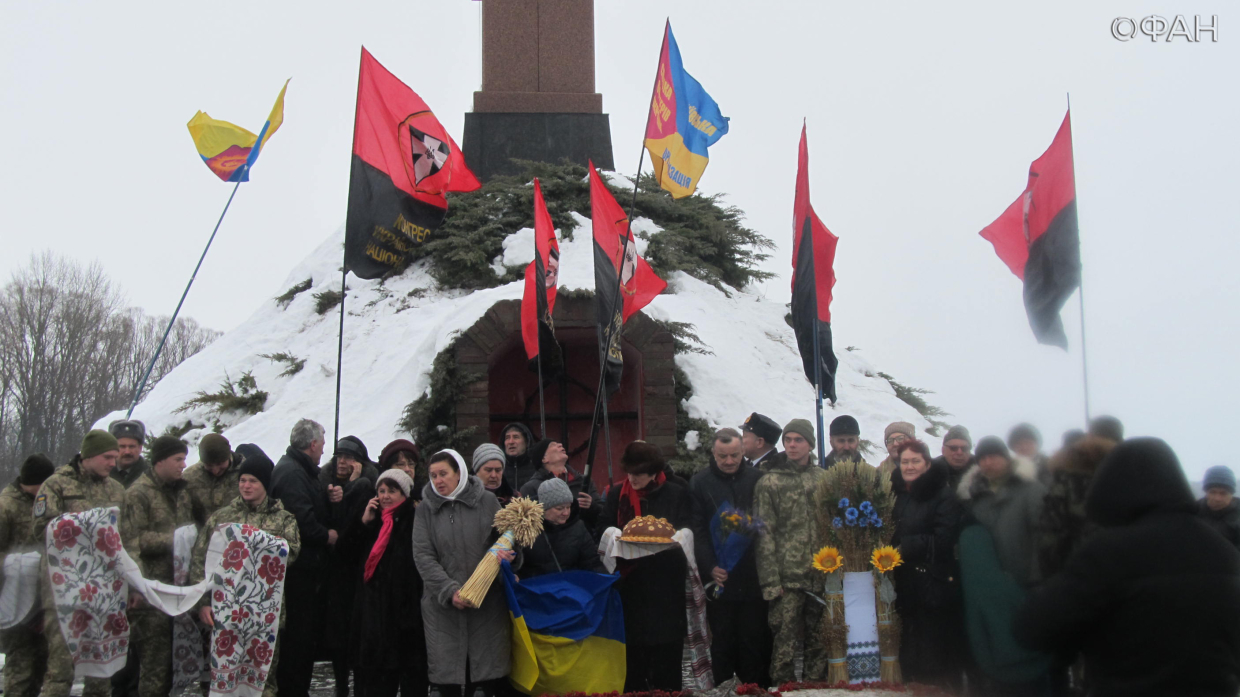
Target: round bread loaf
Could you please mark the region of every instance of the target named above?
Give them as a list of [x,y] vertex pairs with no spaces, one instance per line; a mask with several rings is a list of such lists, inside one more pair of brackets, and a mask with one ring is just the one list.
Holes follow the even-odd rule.
[[669,543],[673,542],[672,538],[676,531],[672,525],[665,519],[647,516],[632,519],[622,530],[621,541],[643,543]]

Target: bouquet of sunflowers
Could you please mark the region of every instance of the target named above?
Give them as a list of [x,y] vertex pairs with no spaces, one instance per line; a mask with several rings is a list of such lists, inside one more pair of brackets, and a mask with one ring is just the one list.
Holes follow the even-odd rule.
[[[710,523],[711,538],[717,566],[730,574],[748,550],[755,539],[765,532],[765,525],[760,519],[735,507],[729,502],[724,502],[717,510]],[[724,588],[713,582],[707,587],[713,586],[713,596],[718,597],[724,592]]]

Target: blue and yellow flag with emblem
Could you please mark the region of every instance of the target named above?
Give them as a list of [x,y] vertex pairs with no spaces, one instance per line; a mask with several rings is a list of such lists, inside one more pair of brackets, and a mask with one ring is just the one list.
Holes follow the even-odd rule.
[[513,624],[510,682],[522,692],[531,695],[579,693],[589,694],[623,692],[626,674],[626,655],[623,610],[618,590],[613,586],[620,576],[580,571],[569,571],[531,578],[518,583],[508,563],[502,565],[507,600]]
[[660,185],[677,199],[693,194],[709,160],[708,148],[728,132],[728,119],[720,114],[718,105],[696,80],[684,70],[679,49],[668,21],[666,26],[646,131],[645,145],[651,156]]
[[246,182],[251,169],[265,144],[281,125],[284,117],[284,101],[288,80],[280,92],[267,120],[258,135],[232,123],[212,118],[203,111],[198,111],[187,125],[199,154],[204,162],[221,180],[229,182]]

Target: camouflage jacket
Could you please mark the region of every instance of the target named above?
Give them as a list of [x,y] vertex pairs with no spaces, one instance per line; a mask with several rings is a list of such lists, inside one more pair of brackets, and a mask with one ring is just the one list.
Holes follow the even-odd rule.
[[101,507],[116,507],[123,510],[124,506],[125,489],[121,483],[109,477],[97,478],[81,468],[81,456],[76,454],[71,462],[58,468],[42,485],[36,497],[32,510],[35,523],[34,534],[41,538],[49,521],[64,513],[77,513]]
[[173,547],[174,531],[179,527],[193,523],[189,496],[184,481],[178,480],[167,483],[160,482],[153,470],[148,470],[129,486],[125,493],[125,502],[120,528],[123,545],[131,558],[137,562],[145,578],[171,584],[174,580]]
[[141,457],[126,469],[122,470],[119,465],[112,470],[110,474],[110,478],[118,482],[126,489],[133,485],[143,474],[150,470],[150,466],[143,456]]
[[[252,507],[238,497],[211,515],[199,533],[193,549],[189,574],[189,583],[197,583],[205,578],[205,559],[211,537],[218,526],[234,523],[253,526],[285,540],[289,546],[287,562],[290,566],[297,557],[301,547],[299,531],[296,519],[293,514],[285,510],[278,499],[268,496],[262,503]],[[287,602],[281,604],[280,627],[285,623]],[[205,593],[198,607],[209,606],[211,598]]]
[[760,538],[757,553],[759,582],[766,600],[776,597],[781,589],[785,592],[797,589],[810,590],[818,587],[812,567],[812,556],[821,545],[815,493],[819,483],[826,477],[826,471],[816,466],[816,455],[810,453],[810,464],[801,467],[788,462],[785,452],[773,457],[767,473],[754,487],[755,512],[767,526],[767,534]]
[[212,514],[239,496],[238,484],[239,480],[238,468],[235,462],[229,465],[228,469],[218,477],[211,475],[201,462],[186,469],[183,476],[191,502],[194,522],[201,527]]
[[4,558],[8,553],[15,552],[37,551],[43,548],[42,541],[35,533],[35,523],[32,512],[35,497],[22,489],[16,480],[0,492],[0,569],[3,569]]

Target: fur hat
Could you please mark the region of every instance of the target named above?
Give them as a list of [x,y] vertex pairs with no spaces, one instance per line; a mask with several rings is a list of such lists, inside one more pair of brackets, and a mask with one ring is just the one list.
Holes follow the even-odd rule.
[[82,442],[80,448],[80,454],[83,459],[88,459],[109,451],[119,450],[119,446],[116,438],[109,432],[97,429],[93,429],[87,433]]
[[893,422],[887,426],[884,432],[884,442],[894,434],[899,433],[904,435],[911,439],[916,439],[915,427],[912,423],[906,422]]
[[970,433],[967,428],[962,425],[955,425],[948,429],[943,438],[943,442],[945,443],[951,440],[964,440],[972,449],[973,443]]
[[406,439],[398,439],[389,443],[382,449],[378,464],[379,469],[386,469],[392,467],[397,454],[401,452],[409,453],[412,457],[415,463],[422,461],[420,450],[413,442]]
[[407,473],[397,468],[391,468],[380,474],[376,487],[380,484],[386,481],[393,483],[401,490],[406,498],[410,496],[413,486],[413,482]]
[[1000,455],[1009,460],[1012,459],[1008,446],[998,436],[986,436],[979,441],[974,452],[975,457],[979,460],[988,455]]
[[505,455],[502,449],[497,445],[490,443],[483,443],[477,447],[473,453],[471,465],[472,472],[476,474],[482,465],[493,460],[498,460],[501,464],[505,464]]
[[135,440],[141,445],[145,444],[146,431],[144,423],[138,420],[128,419],[130,420],[118,420],[114,421],[109,424],[108,431],[114,438],[130,438]]
[[761,438],[770,446],[777,446],[782,435],[782,430],[776,422],[769,417],[754,411],[740,427],[740,431],[748,431]]
[[829,429],[829,434],[831,437],[840,436],[860,436],[860,429],[858,421],[853,417],[849,415],[843,415],[834,419],[831,423]]
[[553,477],[542,482],[539,486],[537,492],[537,499],[543,505],[544,510],[558,506],[571,504],[574,498],[568,485],[563,480]]
[[180,454],[188,454],[188,447],[185,443],[175,436],[169,435],[162,435],[155,439],[150,446],[150,452],[151,464],[156,464],[170,457]]
[[816,448],[817,446],[813,425],[806,419],[793,419],[787,424],[783,430],[782,435],[793,433],[800,435],[807,440],[811,449]]
[[223,436],[214,432],[203,436],[198,445],[199,458],[201,462],[214,465],[228,461],[232,455],[230,442]]
[[665,467],[664,457],[660,448],[644,441],[634,441],[627,446],[621,458],[621,464],[624,472],[630,474],[645,474],[656,475],[664,471]]
[[25,486],[41,485],[44,481],[54,473],[55,467],[49,458],[40,452],[27,457],[20,468],[19,483]]
[[1206,470],[1203,482],[1203,490],[1207,491],[1214,487],[1220,487],[1225,488],[1233,495],[1236,491],[1236,476],[1231,468],[1221,465],[1213,466]]
[[274,466],[270,459],[260,449],[255,452],[248,453],[238,470],[238,476],[249,475],[255,477],[262,485],[265,491],[270,493],[270,482]]

